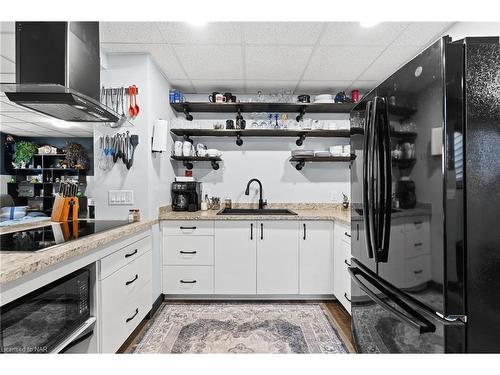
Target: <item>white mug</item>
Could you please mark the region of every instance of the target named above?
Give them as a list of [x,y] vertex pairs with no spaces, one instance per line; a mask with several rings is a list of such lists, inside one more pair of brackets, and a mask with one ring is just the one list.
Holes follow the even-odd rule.
[[183,150],[183,143],[180,141],[175,141],[174,146],[174,155],[177,156],[182,156]]
[[188,141],[184,141],[182,149],[182,155],[185,156],[192,156],[193,145]]

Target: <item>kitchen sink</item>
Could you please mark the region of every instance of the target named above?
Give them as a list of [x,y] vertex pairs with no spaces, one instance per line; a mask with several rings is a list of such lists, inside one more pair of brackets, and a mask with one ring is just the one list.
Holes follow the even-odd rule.
[[274,209],[270,208],[258,209],[234,208],[225,208],[216,214],[218,215],[297,215],[297,213],[287,209]]

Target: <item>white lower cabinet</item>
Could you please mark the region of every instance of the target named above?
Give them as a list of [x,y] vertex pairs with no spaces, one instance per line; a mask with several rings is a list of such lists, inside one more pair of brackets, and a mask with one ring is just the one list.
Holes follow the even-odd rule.
[[298,294],[299,290],[298,276],[299,272],[298,249],[298,222],[294,221],[262,221],[257,223],[257,231],[258,235],[257,242],[257,294]]
[[134,243],[125,245],[119,250],[100,260],[100,319],[101,353],[115,353],[151,309],[152,305],[152,257],[151,238],[149,236]]
[[215,294],[257,294],[257,258],[256,254],[257,248],[257,233],[256,222],[252,221],[216,221],[215,226]]
[[333,294],[334,290],[334,254],[333,231],[333,223],[326,221],[305,221],[299,223],[299,293],[304,295],[327,294]]
[[163,287],[164,293],[177,295],[190,294],[214,294],[213,270],[213,266],[163,266]]
[[350,313],[351,309],[351,280],[347,269],[350,265],[351,251],[351,228],[335,222],[334,227],[334,245],[335,249],[334,256],[334,294],[339,302],[343,305],[346,310]]

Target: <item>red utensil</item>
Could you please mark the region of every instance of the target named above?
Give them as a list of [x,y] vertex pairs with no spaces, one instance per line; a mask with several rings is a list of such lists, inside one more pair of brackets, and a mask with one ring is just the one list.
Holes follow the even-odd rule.
[[139,113],[140,109],[137,103],[137,93],[138,91],[136,86],[134,85],[133,84],[134,91],[134,95],[135,111],[135,118]]
[[135,108],[133,92],[133,87],[131,86],[128,87],[129,101],[129,106],[128,113],[131,118],[135,117]]

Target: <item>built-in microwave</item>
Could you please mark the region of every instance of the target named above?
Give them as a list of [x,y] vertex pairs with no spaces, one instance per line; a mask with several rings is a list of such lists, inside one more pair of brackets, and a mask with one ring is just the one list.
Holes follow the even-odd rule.
[[81,269],[36,290],[18,299],[0,307],[0,353],[51,353],[82,327],[90,319],[90,269]]

